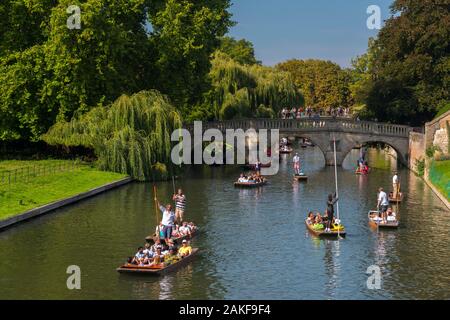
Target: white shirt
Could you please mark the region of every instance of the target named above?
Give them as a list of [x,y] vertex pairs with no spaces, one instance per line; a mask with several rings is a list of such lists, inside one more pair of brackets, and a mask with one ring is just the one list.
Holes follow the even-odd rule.
[[380,203],[380,205],[385,206],[389,205],[389,200],[388,202],[387,194],[383,191],[381,191],[378,196],[378,200]]
[[300,157],[298,156],[294,156],[293,161],[294,165],[295,164],[300,162]]
[[392,182],[393,180],[393,184],[397,184],[398,182],[398,176],[396,175],[394,175],[393,178]]
[[162,221],[162,225],[167,226],[174,226],[175,214],[173,211],[168,211],[162,206],[160,206],[160,209],[163,213]]

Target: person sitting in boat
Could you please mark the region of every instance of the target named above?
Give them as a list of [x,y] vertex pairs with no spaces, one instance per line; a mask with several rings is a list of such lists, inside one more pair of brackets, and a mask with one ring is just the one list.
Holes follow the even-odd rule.
[[192,247],[189,245],[187,240],[183,240],[182,242],[182,246],[178,251],[178,253],[179,257],[183,258],[189,256],[192,252]]
[[164,254],[162,252],[163,247],[160,245],[156,247],[156,252],[154,254],[154,259],[159,258],[161,262],[164,258]]
[[171,247],[170,246],[169,251],[164,257],[164,264],[167,266],[174,263],[178,262],[180,258],[179,257],[177,254],[177,251],[175,247]]
[[143,247],[139,247],[137,252],[133,258],[131,262],[131,264],[134,264],[139,265],[143,264],[145,258],[144,249]]
[[157,251],[157,247],[162,247],[161,244],[161,242],[159,238],[157,238],[154,240],[154,244],[150,247],[151,252],[152,250],[152,252],[154,256]]
[[368,163],[366,160],[363,165],[362,172],[364,174],[368,174],[369,172],[369,168]]
[[334,196],[333,194],[330,194],[328,195],[327,206],[326,214],[327,218],[327,227],[325,231],[326,232],[330,232],[331,230],[331,224],[334,218],[334,206],[338,200],[338,199],[335,192]]
[[192,222],[190,222],[189,221],[188,226],[190,229],[191,234],[197,230],[197,226]]
[[308,225],[312,225],[313,224],[315,219],[314,214],[313,212],[309,212],[308,216],[306,221]]
[[186,222],[183,222],[183,224],[179,229],[180,235],[183,236],[191,236],[191,230],[188,226],[188,222],[184,221]]
[[239,183],[247,183],[248,181],[247,177],[243,174],[241,174],[238,180]]
[[161,239],[163,239],[166,243],[167,245],[167,241],[172,237],[172,233],[174,226],[175,216],[176,218],[175,213],[172,209],[172,205],[168,204],[165,207],[161,205],[157,199],[156,199],[158,207],[159,207],[163,215],[161,222],[162,226],[162,234]]
[[392,208],[388,208],[387,213],[386,211],[387,217],[387,222],[395,222],[396,220],[396,214],[397,213],[393,212]]
[[319,230],[324,229],[323,221],[321,216],[320,213],[318,213],[315,218],[315,219],[314,223],[312,227],[314,228],[312,229]]

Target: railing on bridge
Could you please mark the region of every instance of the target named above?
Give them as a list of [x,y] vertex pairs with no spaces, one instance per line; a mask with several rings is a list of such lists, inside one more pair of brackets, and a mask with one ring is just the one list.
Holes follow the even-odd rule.
[[[410,132],[414,129],[407,126],[382,123],[342,119],[327,118],[313,119],[310,118],[306,119],[258,119],[236,120],[232,120],[212,122],[207,122],[202,124],[202,130],[213,129],[217,129],[223,131],[230,129],[240,129],[244,130],[253,129],[257,130],[264,129],[278,129],[282,132],[309,132],[313,131],[334,132],[338,132],[361,133],[408,138]],[[186,129],[193,131],[193,125],[189,125]]]

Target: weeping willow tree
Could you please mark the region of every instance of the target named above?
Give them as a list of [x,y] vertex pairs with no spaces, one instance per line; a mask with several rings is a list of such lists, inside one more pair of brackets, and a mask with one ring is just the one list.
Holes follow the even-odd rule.
[[70,122],[58,122],[42,137],[49,145],[84,146],[94,150],[98,159],[99,169],[128,174],[136,179],[143,181],[148,180],[166,179],[173,167],[165,165],[171,163],[171,135],[174,129],[181,128],[181,119],[180,115],[171,104],[168,99],[156,90],[140,92],[131,96],[123,95],[119,98],[109,107],[96,107],[87,113],[75,115]]
[[272,117],[284,107],[303,104],[303,98],[299,91],[296,89],[295,84],[290,74],[270,67],[266,67],[259,65],[241,65],[222,52],[219,51],[214,54],[212,61],[212,67],[209,75],[214,89],[210,102],[214,107],[216,118],[224,119],[258,117]]

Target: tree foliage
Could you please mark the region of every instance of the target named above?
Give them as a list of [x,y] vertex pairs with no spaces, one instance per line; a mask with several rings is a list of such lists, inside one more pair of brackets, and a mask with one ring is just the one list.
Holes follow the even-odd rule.
[[322,109],[326,109],[330,107],[349,106],[352,104],[349,86],[349,73],[333,62],[321,60],[298,60],[294,59],[278,64],[276,67],[280,70],[288,72],[292,75],[296,86],[304,96],[306,105]]
[[371,81],[366,83],[361,89],[367,105],[367,116],[385,121],[415,125],[420,125],[429,120],[450,101],[450,9],[448,1],[438,0],[395,0],[391,8],[392,16],[380,32],[378,37],[369,48],[369,54],[373,55],[372,64],[369,72]]
[[[210,89],[207,76],[210,69],[210,56],[220,45],[219,37],[223,36],[231,25],[228,0],[184,0],[180,1],[170,0],[4,0],[0,5],[0,124],[0,140],[37,140],[56,120],[68,120],[77,112],[85,112],[94,107],[108,105],[122,94],[131,94],[142,90],[157,89],[166,94],[184,114],[190,113],[190,106],[202,101],[204,93]],[[78,5],[81,10],[81,29],[68,30],[66,23],[69,16],[66,11],[69,5]]]
[[83,114],[76,114],[70,122],[57,122],[43,137],[44,141],[52,145],[81,146],[92,148],[98,157],[98,164],[101,169],[127,174],[139,180],[152,180],[156,178],[167,178],[163,176],[173,168],[166,168],[164,164],[171,162],[170,158],[171,150],[171,135],[174,130],[181,127],[181,117],[177,110],[170,104],[168,98],[155,91],[143,91],[131,96],[122,95],[109,107],[98,106]]
[[225,119],[259,117],[257,116],[271,117],[284,107],[302,103],[303,99],[299,92],[295,87],[294,82],[289,73],[280,71],[270,67],[266,67],[255,64],[253,65],[243,65],[235,61],[225,54],[220,51],[216,52],[212,61],[212,68],[209,75],[212,82],[213,89],[208,97],[207,102],[212,107],[213,113],[215,118]]
[[226,36],[226,37],[221,38],[221,44],[219,50],[226,54],[231,58],[237,62],[244,65],[250,65],[257,64],[261,65],[261,61],[258,61],[255,56],[255,52],[253,44],[249,41],[245,39],[237,40],[231,37]]

